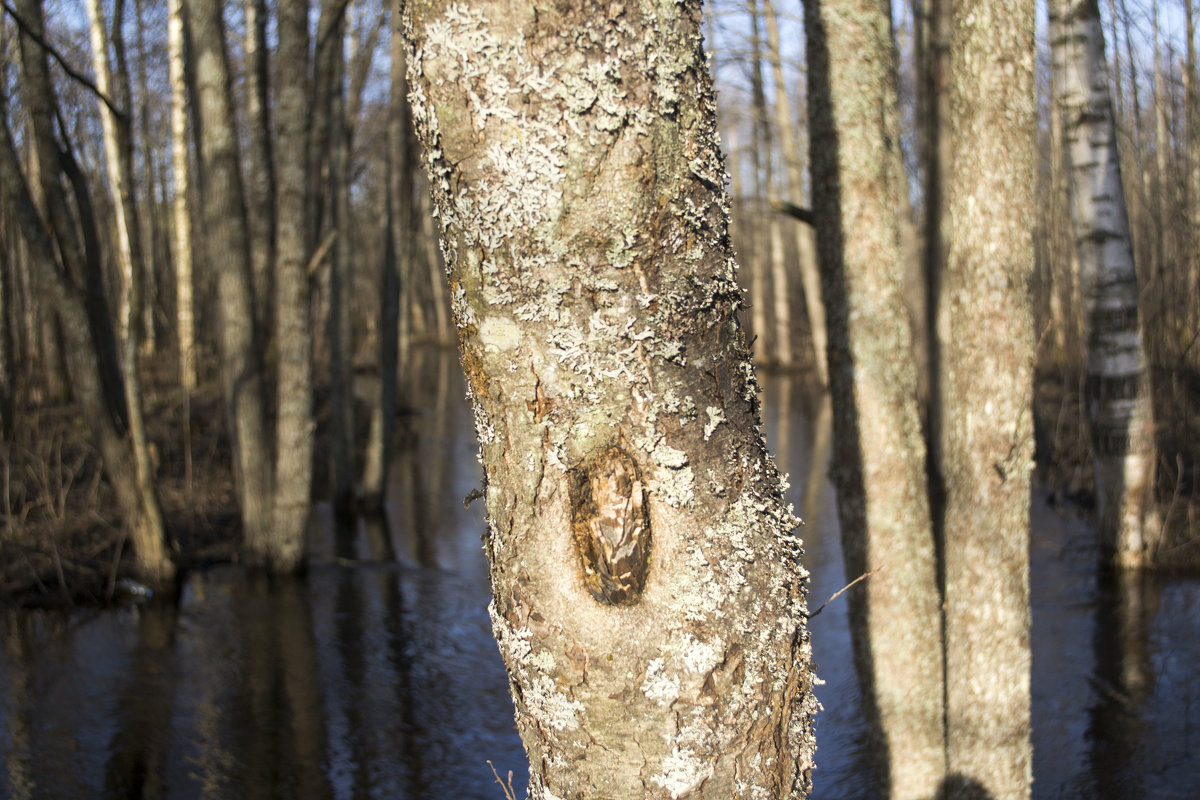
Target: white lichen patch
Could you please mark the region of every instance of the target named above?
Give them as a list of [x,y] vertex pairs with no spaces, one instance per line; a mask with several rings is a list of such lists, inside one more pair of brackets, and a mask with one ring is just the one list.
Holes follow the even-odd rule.
[[708,420],[704,427],[704,440],[708,441],[717,427],[723,422],[725,422],[725,418],[723,409],[713,406],[708,406],[706,409]]
[[665,658],[657,658],[650,661],[646,671],[646,677],[640,687],[644,694],[663,708],[667,707],[679,697],[681,689],[678,679],[667,675],[665,669]]
[[583,704],[570,696],[559,687],[552,676],[557,663],[550,654],[533,646],[531,630],[524,628],[515,628],[498,612],[494,601],[488,605],[494,632],[502,655],[510,671],[521,683],[523,690],[520,700],[525,713],[544,726],[559,731],[576,729],[585,710]]
[[510,319],[495,314],[485,319],[479,326],[479,334],[481,343],[485,351],[501,353],[511,353],[519,347],[521,328]]
[[672,798],[679,798],[695,789],[712,774],[712,764],[708,758],[702,757],[690,748],[676,746],[670,754],[663,759],[660,774],[653,776],[651,782],[668,791]]

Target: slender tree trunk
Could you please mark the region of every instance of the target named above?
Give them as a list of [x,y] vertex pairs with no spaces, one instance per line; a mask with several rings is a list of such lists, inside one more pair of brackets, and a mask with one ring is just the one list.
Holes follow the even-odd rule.
[[[39,44],[21,36],[21,100],[30,122],[30,140],[37,183],[45,220],[57,245],[64,269],[74,284],[83,287],[86,308],[108,412],[114,415],[113,423],[122,432],[128,424],[117,340],[105,291],[97,232],[85,180],[68,142],[59,143],[56,128],[59,113],[46,55]],[[38,36],[43,34],[43,16],[40,0],[16,0],[15,8]],[[73,209],[67,193],[69,187],[75,201]]]
[[[274,264],[276,256],[276,226],[275,169],[268,84],[269,60],[267,45],[267,9],[265,0],[244,0],[245,31],[244,36],[246,119],[248,148],[246,189],[251,263],[258,330],[272,332],[271,306],[274,295]],[[299,69],[299,65],[285,64],[280,72]]]
[[[769,51],[775,88],[775,119],[780,139],[781,161],[784,168],[782,197],[792,199],[797,205],[803,205],[804,167],[801,153],[797,146],[793,128],[795,124],[784,78],[776,12],[771,0],[763,0]],[[795,237],[798,263],[813,349],[814,363],[818,380],[823,387],[829,384],[826,356],[827,340],[825,310],[820,297],[820,281],[814,249],[812,230],[806,225],[797,226]]]
[[275,494],[273,512],[274,535],[263,554],[279,572],[297,568],[303,555],[306,527],[310,512],[314,444],[311,305],[307,271],[306,200],[307,169],[306,136],[309,92],[308,79],[308,0],[280,0],[278,7],[278,63],[289,65],[278,73],[276,115],[279,157],[277,179],[278,260],[275,281],[276,295],[273,315],[278,356]]
[[414,118],[425,146],[448,259],[463,362],[475,404],[490,523],[486,544],[493,578],[492,623],[510,674],[520,732],[531,761],[531,798],[601,796],[615,799],[805,797],[809,792],[814,704],[794,517],[780,504],[781,486],[762,443],[753,371],[735,313],[740,298],[728,238],[723,168],[715,140],[715,106],[700,39],[699,2],[558,5],[512,2],[410,4]]
[[379,274],[380,300],[378,328],[380,383],[372,414],[363,478],[363,496],[367,507],[382,508],[387,487],[394,431],[400,340],[401,311],[412,276],[412,254],[416,232],[413,225],[414,168],[412,146],[412,124],[409,106],[402,22],[403,0],[392,0],[390,7],[391,32],[390,45],[390,76],[391,92],[388,115],[387,169],[385,246]]
[[942,478],[945,488],[945,586],[947,765],[950,797],[1029,798],[1031,786],[1030,695],[1029,514],[1033,443],[1031,402],[1034,349],[1029,285],[1033,264],[1033,222],[1035,170],[1034,0],[998,0],[989,4],[952,0],[949,88],[950,128],[954,155],[945,181],[949,231],[943,299],[950,337],[942,343],[945,393],[942,398]]
[[1123,188],[1114,120],[1105,67],[1102,23],[1097,0],[1053,0],[1049,5],[1052,29],[1059,35],[1051,41],[1057,105],[1064,132],[1064,155],[1069,176],[1071,219],[1080,268],[1087,350],[1088,407],[1091,415],[1102,550],[1105,556],[1125,565],[1142,565],[1154,558],[1154,538],[1159,528],[1153,510],[1154,463],[1153,414],[1138,309],[1139,292]]
[[[57,315],[65,342],[65,357],[75,398],[88,424],[92,439],[100,453],[105,471],[137,547],[136,563],[142,578],[155,585],[169,581],[174,571],[161,540],[144,542],[143,538],[155,523],[144,518],[147,507],[127,433],[116,425],[116,415],[108,406],[109,398],[105,392],[101,364],[84,293],[69,284],[65,277],[65,267],[56,255],[63,251],[51,240],[48,227],[37,212],[31,192],[22,173],[14,142],[6,122],[0,128],[0,189],[4,194],[7,208],[14,212],[28,246],[34,280],[39,294]],[[0,118],[7,120],[7,108],[0,97]],[[161,537],[161,523],[159,519],[157,531]]]
[[329,191],[331,199],[331,222],[337,237],[334,243],[329,280],[329,316],[327,332],[329,338],[331,417],[330,441],[331,493],[335,508],[342,514],[352,510],[356,496],[355,465],[355,436],[353,378],[353,332],[351,322],[351,294],[353,287],[353,265],[354,251],[349,202],[351,123],[346,114],[345,24],[342,16],[331,35],[331,68],[335,70],[330,107],[330,132]]
[[881,797],[931,799],[937,795],[945,770],[944,696],[940,599],[920,415],[916,361],[896,355],[912,352],[912,330],[904,301],[907,273],[900,235],[900,193],[907,192],[900,142],[897,60],[887,0],[807,0],[806,17],[814,209],[830,340],[828,356],[836,451],[832,463],[847,572],[851,578],[871,571],[864,589],[850,595],[856,664],[867,702]]
[[[99,103],[108,179],[114,210],[117,257],[122,283],[119,323],[124,362],[122,372],[127,410],[129,436],[140,508],[135,516],[137,524],[131,527],[131,537],[141,571],[148,575],[166,575],[172,571],[166,545],[164,525],[155,487],[145,428],[138,360],[138,326],[141,297],[142,265],[135,261],[136,219],[131,216],[133,201],[132,146],[128,110],[122,120],[105,104]],[[98,0],[88,0],[87,7],[97,89],[110,96],[113,83],[104,22]],[[120,23],[119,16],[114,22],[114,31]]]
[[192,230],[189,201],[191,190],[188,141],[188,95],[185,71],[185,47],[186,37],[183,0],[170,0],[168,11],[168,58],[171,93],[170,111],[173,193],[172,205],[176,294],[176,317],[180,379],[186,397],[196,388],[197,376],[195,360],[196,338],[194,318]]
[[200,130],[200,169],[205,237],[209,261],[216,274],[222,382],[234,449],[234,466],[243,527],[244,545],[251,560],[269,560],[271,551],[272,463],[266,428],[261,362],[257,344],[246,212],[236,132],[220,0],[186,0],[198,97],[197,117]]

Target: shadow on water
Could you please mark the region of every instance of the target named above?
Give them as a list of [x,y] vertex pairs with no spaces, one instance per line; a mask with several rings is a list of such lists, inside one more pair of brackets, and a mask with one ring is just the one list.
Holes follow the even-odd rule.
[[[453,355],[426,359],[406,404],[422,411],[402,421],[389,492],[389,519],[336,530],[327,508],[315,515],[307,579],[267,578],[230,565],[191,575],[177,605],[154,602],[113,611],[0,613],[0,800],[80,798],[376,798],[447,800],[495,800],[503,796],[486,762],[513,776],[522,797],[527,765],[513,723],[506,676],[490,631],[488,574],[479,539],[484,529],[482,503],[464,509],[463,498],[480,484],[471,416]],[[1085,525],[1035,500],[1033,515],[1034,798],[1200,798],[1200,580],[1095,575],[1094,537]],[[765,379],[765,430],[781,469],[791,474],[791,500],[808,525],[803,529],[813,602],[819,604],[845,584],[833,489],[827,479],[830,439],[829,407],[786,378]],[[870,800],[874,773],[853,661],[846,603],[838,599],[810,622],[820,674],[816,800]]]

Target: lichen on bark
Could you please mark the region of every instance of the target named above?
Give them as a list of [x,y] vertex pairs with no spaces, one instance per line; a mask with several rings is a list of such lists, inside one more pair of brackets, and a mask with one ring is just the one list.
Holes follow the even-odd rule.
[[[569,4],[428,2],[409,5],[407,20],[414,119],[426,150],[487,483],[493,626],[510,675],[519,728],[531,761],[530,797],[778,798],[807,796],[812,752],[811,654],[804,625],[803,571],[794,515],[782,500],[783,486],[759,434],[757,389],[736,312],[740,300],[727,228],[728,211],[710,80],[699,37],[699,2],[646,1]],[[648,547],[628,549],[643,583],[616,602],[615,588],[587,576],[596,559],[578,545],[600,509],[583,496],[597,491],[622,510],[622,524],[596,529],[610,546],[631,545],[637,525],[654,535]]]

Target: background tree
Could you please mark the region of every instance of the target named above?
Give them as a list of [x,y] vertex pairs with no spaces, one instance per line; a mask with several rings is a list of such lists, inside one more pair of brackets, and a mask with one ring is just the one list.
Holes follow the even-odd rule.
[[1034,4],[1029,0],[1008,0],[984,5],[956,0],[951,5],[948,100],[952,156],[944,178],[948,236],[944,279],[937,303],[946,320],[941,344],[943,381],[940,476],[946,492],[944,509],[947,765],[951,797],[975,797],[972,781],[995,800],[1029,797],[1032,777],[1030,726],[1029,504],[1033,449],[1032,400],[1034,343],[1028,283],[1032,272],[1036,104],[1034,80]]
[[938,568],[926,480],[925,447],[918,403],[918,363],[912,358],[913,336],[904,301],[911,254],[902,248],[900,195],[908,190],[900,143],[897,61],[889,3],[866,0],[806,0],[806,10],[813,194],[829,341],[828,358],[834,430],[834,453],[830,470],[835,484],[847,577],[872,573],[865,586],[849,594],[856,665],[864,691],[881,796],[896,798],[933,798],[941,786],[946,765],[942,633]]
[[809,787],[813,701],[794,517],[779,502],[780,484],[759,436],[756,389],[734,312],[739,300],[727,237],[723,181],[707,67],[700,49],[699,3],[557,6],[489,2],[410,5],[412,95],[443,231],[464,365],[473,395],[487,488],[494,629],[510,673],[519,727],[532,764],[531,798],[572,796],[583,790],[618,797],[804,797]]
[[1055,0],[1049,4],[1056,109],[1062,120],[1063,148],[1071,200],[1070,213],[1080,272],[1086,345],[1087,403],[1091,423],[1101,542],[1104,556],[1131,566],[1153,561],[1161,525],[1153,508],[1154,469],[1153,412],[1138,313],[1139,287],[1134,261],[1104,53],[1104,38],[1098,2]]

